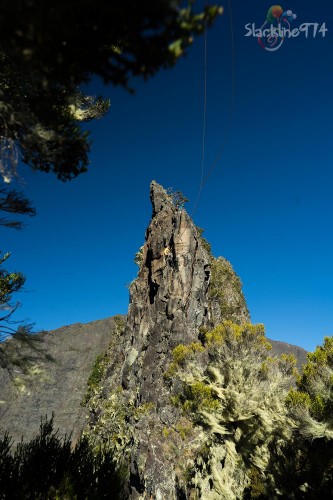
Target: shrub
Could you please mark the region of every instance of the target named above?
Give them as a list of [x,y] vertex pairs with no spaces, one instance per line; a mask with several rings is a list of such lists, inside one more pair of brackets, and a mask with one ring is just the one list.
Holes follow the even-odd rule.
[[99,449],[95,454],[86,439],[81,439],[73,450],[69,437],[60,438],[53,429],[53,416],[50,420],[44,419],[41,424],[39,436],[27,443],[20,442],[15,451],[12,451],[11,440],[7,434],[0,442],[0,499],[13,500],[17,499],[46,500],[61,498],[68,498],[80,500],[89,499],[96,500],[104,498],[125,499],[125,468],[114,463],[109,452]]
[[244,296],[242,292],[242,285],[241,281],[234,271],[231,265],[226,259],[221,257],[217,258],[212,258],[211,265],[211,278],[208,292],[208,296],[210,300],[218,304],[220,311],[220,321],[230,320],[235,323],[240,323],[248,320],[249,314]]
[[[276,495],[276,487],[269,471],[271,448],[278,450],[291,438],[292,425],[285,403],[288,387],[292,380],[295,360],[287,356],[279,359],[269,358],[268,354],[271,347],[265,336],[263,325],[241,324],[241,325],[226,321],[209,332],[201,332],[203,344],[197,343],[177,346],[173,352],[173,360],[169,369],[169,379],[173,389],[172,403],[181,409],[184,416],[197,428],[201,428],[200,443],[190,469],[187,486],[196,492],[198,498],[212,499],[219,498],[227,499],[242,498],[246,491],[255,499],[270,486],[270,494]],[[203,455],[200,450],[205,450]]]

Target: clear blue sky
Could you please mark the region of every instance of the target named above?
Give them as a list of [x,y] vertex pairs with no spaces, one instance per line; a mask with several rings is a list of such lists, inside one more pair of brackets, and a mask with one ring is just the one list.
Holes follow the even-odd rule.
[[[327,335],[333,335],[333,198],[332,145],[333,77],[332,58],[333,8],[327,0],[296,1],[281,6],[297,13],[296,27],[303,22],[326,22],[326,38],[301,36],[286,41],[277,52],[264,51],[253,37],[245,37],[245,23],[256,23],[258,28],[264,23],[270,2],[231,1],[234,44],[234,58],[228,4],[224,3],[225,13],[208,33],[206,139],[204,173],[208,174],[220,150],[220,157],[205,185],[193,217],[196,224],[204,228],[206,238],[211,242],[214,255],[222,255],[230,261],[241,278],[253,322],[263,322],[270,338],[297,344],[311,351]],[[89,90],[93,93],[101,92],[111,98],[111,108],[105,119],[89,124],[93,144],[90,171],[70,183],[61,183],[49,174],[35,173],[23,165],[19,171],[25,182],[24,191],[33,201],[38,213],[21,233],[3,229],[2,251],[12,251],[7,268],[23,271],[27,277],[25,291],[18,295],[23,307],[16,313],[17,319],[26,318],[36,323],[36,328],[52,329],[77,322],[87,322],[127,311],[129,294],[125,285],[135,278],[137,269],[133,261],[134,254],[143,242],[145,230],[150,218],[149,183],[153,178],[164,186],[179,189],[191,199],[186,208],[191,215],[200,183],[204,92],[204,37],[196,40],[188,54],[173,70],[163,71],[147,83],[135,81],[136,95],[94,82]],[[234,103],[232,108],[233,65],[235,74]]]

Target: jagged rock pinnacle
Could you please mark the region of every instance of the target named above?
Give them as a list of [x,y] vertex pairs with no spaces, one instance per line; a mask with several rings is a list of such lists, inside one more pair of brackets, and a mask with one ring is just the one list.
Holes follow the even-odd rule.
[[[166,380],[165,375],[170,365],[173,349],[181,344],[187,345],[199,341],[200,327],[212,326],[223,317],[222,310],[236,310],[240,323],[247,313],[246,305],[242,307],[241,284],[227,261],[213,258],[193,222],[181,205],[182,200],[169,194],[156,181],[152,181],[150,188],[150,197],[152,204],[152,218],[146,231],[144,244],[136,258],[140,268],[137,277],[130,286],[130,302],[123,340],[107,371],[108,377],[104,382],[103,395],[104,404],[97,397],[91,405],[93,417],[91,423],[92,432],[104,442],[108,440],[116,443],[113,449],[117,460],[130,457],[129,499],[143,499],[177,500],[177,482],[180,478],[173,455],[173,447],[184,446],[175,430],[183,419],[181,410],[172,403],[172,395],[177,393],[176,386]],[[209,294],[213,271],[218,275],[222,275],[225,294],[215,293],[216,283],[213,288],[213,296]],[[172,429],[177,440],[170,443],[163,431]],[[125,357],[124,361],[117,364],[118,354]],[[96,413],[99,419],[96,423]]]
[[130,304],[127,323],[127,333],[131,338],[131,345],[125,366],[123,381],[125,386],[139,384],[141,396],[148,401],[154,400],[157,394],[160,394],[159,380],[173,348],[180,343],[188,343],[197,339],[198,330],[208,318],[207,288],[209,283],[210,274],[209,270],[210,266],[209,256],[202,246],[194,225],[185,210],[179,210],[174,206],[170,197],[160,185],[153,181],[150,190],[150,195],[153,207],[153,216],[146,233],[146,240],[143,249],[141,265],[138,277],[130,286]]
[[174,208],[170,197],[167,193],[163,188],[163,187],[153,180],[150,185],[150,197],[152,205],[153,211],[152,218],[159,212],[167,207],[172,209]]
[[[128,345],[126,359],[123,369],[122,382],[126,390],[131,391],[138,404],[150,403],[154,406],[159,427],[162,421],[171,425],[174,418],[174,411],[170,406],[170,393],[165,383],[163,376],[171,357],[172,349],[179,344],[186,344],[198,340],[199,328],[208,322],[208,302],[207,293],[210,277],[210,257],[202,245],[194,224],[184,209],[177,209],[163,187],[153,181],[150,187],[153,215],[146,232],[146,239],[143,249],[140,270],[137,278],[130,287],[130,303],[127,321],[126,334]],[[132,474],[140,484],[144,484],[148,498],[152,495],[171,500],[174,496],[174,473],[167,463],[156,457],[161,456],[158,439],[147,439],[146,429],[135,428],[134,433],[138,446],[133,448],[132,459]],[[138,494],[133,485],[133,499]]]

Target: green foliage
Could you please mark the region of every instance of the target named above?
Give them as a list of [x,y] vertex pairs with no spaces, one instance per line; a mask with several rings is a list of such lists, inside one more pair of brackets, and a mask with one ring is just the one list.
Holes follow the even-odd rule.
[[170,429],[165,426],[164,426],[162,430],[162,432],[165,438],[168,438],[171,431],[170,430]]
[[295,361],[292,357],[269,358],[268,354],[271,347],[265,336],[263,325],[241,324],[241,325],[226,321],[209,332],[202,332],[203,344],[178,345],[172,352],[173,358],[168,371],[169,381],[173,388],[172,403],[178,407],[193,426],[202,429],[200,436],[201,447],[197,447],[196,456],[189,470],[187,488],[195,491],[198,498],[212,499],[219,498],[231,499],[238,498],[258,498],[270,489],[273,498],[276,493],[276,487],[269,469],[270,463],[271,449],[278,450],[289,440],[292,434],[292,426],[285,403],[288,387],[293,379]]
[[[8,190],[4,188],[0,188],[0,211],[7,213],[34,216],[36,213],[35,209],[32,206],[30,200],[24,197],[24,195],[12,189]],[[24,227],[23,222],[16,220],[9,220],[5,217],[0,217],[0,225],[8,228],[21,229]],[[0,154],[0,165],[1,163],[1,152]],[[0,166],[0,175],[1,173],[1,164]]]
[[[176,420],[171,427],[157,423],[154,407],[150,404],[137,405],[121,387],[107,398],[101,396],[102,386],[90,398],[89,407],[100,414],[88,433],[90,443],[103,443],[117,460],[130,457],[134,426],[150,429],[156,428],[165,457],[173,462],[181,490],[190,498],[202,498],[206,500],[242,498],[246,499],[285,498],[329,498],[333,487],[333,448],[329,425],[314,420],[314,410],[322,416],[323,398],[313,391],[314,397],[303,386],[289,389],[294,382],[296,360],[291,356],[270,357],[270,344],[266,339],[263,325],[241,324],[226,321],[210,331],[202,329],[200,342],[176,346],[172,353],[172,359],[164,377],[171,390]],[[310,390],[314,391],[313,376],[318,384],[318,374],[328,376],[327,365],[330,361],[330,341],[325,341],[325,354],[309,355],[309,362],[320,365],[321,370],[305,367],[304,374],[312,380]],[[305,380],[304,376],[299,379],[298,386]],[[318,439],[319,430],[323,438]]]
[[110,356],[114,353],[115,345],[117,345],[120,340],[120,338],[124,333],[126,325],[126,317],[120,315],[116,315],[114,319],[116,326],[116,330],[114,333],[114,338],[112,339],[106,352],[97,355],[87,382],[87,390],[81,403],[82,406],[86,406],[93,395],[99,393],[101,389],[102,382],[105,376],[108,364],[110,361]]
[[[280,489],[287,495],[293,494],[297,498],[328,498],[332,496],[333,486],[333,337],[325,337],[323,346],[318,346],[313,353],[308,353],[308,361],[297,381],[296,388],[291,388],[286,399],[286,405],[293,420],[294,432],[292,439],[285,446],[282,456],[275,456],[275,466],[276,480],[280,482]],[[277,472],[276,464],[279,464],[280,476]]]
[[126,325],[126,317],[120,315],[116,315],[114,318],[116,324],[117,330],[117,335],[121,336],[124,333]]
[[[152,405],[144,402],[140,405],[134,403],[134,401],[120,385],[123,362],[123,336],[126,326],[126,317],[120,315],[114,318],[116,325],[116,333],[112,335],[110,344],[105,355],[98,357],[94,366],[91,379],[92,385],[89,386],[82,404],[89,410],[90,418],[87,427],[84,433],[92,447],[97,447],[101,446],[106,448],[118,462],[128,458],[131,450],[132,436],[134,422],[138,422],[148,416],[152,409]],[[114,388],[110,394],[108,388]]]
[[196,381],[190,384],[186,384],[184,388],[184,392],[181,398],[183,411],[192,413],[196,415],[202,411],[211,411],[219,409],[220,404],[218,399],[215,395],[212,388],[208,386],[205,382],[201,381]]
[[100,386],[99,390],[92,394],[86,405],[90,409],[92,417],[98,413],[98,419],[91,419],[90,426],[84,433],[92,446],[101,446],[110,451],[115,460],[120,462],[129,459],[133,442],[133,424],[142,421],[146,422],[150,415],[154,409],[154,404],[145,402],[136,406],[133,400],[128,398],[128,396],[120,386],[111,394],[106,398],[101,396],[104,387]]
[[326,422],[333,431],[333,337],[325,337],[323,346],[318,346],[313,353],[308,353],[308,363],[304,366],[302,374],[297,383],[298,389],[309,396],[311,403],[309,407],[311,416],[316,420],[320,422]]
[[[12,297],[12,294],[18,291],[24,285],[25,279],[24,275],[22,273],[14,272],[9,272],[4,269],[0,269],[0,308],[2,309],[8,304]],[[10,257],[10,253],[6,253],[3,257],[0,257],[0,266]]]
[[184,365],[185,360],[191,356],[193,354],[203,351],[203,347],[199,342],[195,342],[188,345],[179,345],[175,348],[174,349],[172,353],[173,360],[176,364],[180,365]]
[[[25,324],[21,321],[13,322],[12,315],[19,306],[19,303],[13,304],[11,302],[13,294],[21,290],[25,282],[25,276],[20,272],[9,272],[1,266],[0,268],[0,309],[1,313],[0,322],[0,341],[10,336],[15,335],[20,336],[21,341],[28,340],[28,335],[31,331],[32,325]],[[11,214],[27,215],[31,216],[35,215],[35,210],[28,199],[27,199],[20,193],[15,190],[8,190],[4,188],[0,188],[0,211]],[[0,226],[17,229],[22,229],[23,224],[20,220],[7,219],[7,217],[0,217]],[[9,360],[1,347],[0,349],[0,365],[7,368],[12,360]],[[4,173],[4,166],[1,157],[1,136],[0,138],[0,175]],[[0,258],[0,267],[10,256],[9,251]]]
[[155,407],[154,403],[151,402],[147,402],[140,405],[133,409],[133,417],[135,421],[139,421],[142,417],[148,414],[152,411],[153,411]]
[[310,408],[311,404],[311,400],[310,396],[306,393],[300,391],[293,388],[291,388],[286,399],[286,405],[292,408],[299,407],[305,409],[306,409]]
[[221,257],[213,258],[211,264],[211,275],[210,284],[208,292],[208,296],[210,300],[218,304],[220,311],[221,321],[228,320],[238,323],[248,319],[249,315],[245,300],[242,291],[242,284],[239,278],[234,271],[230,263],[225,259]]
[[143,261],[143,256],[144,246],[141,246],[137,253],[135,254],[134,261],[137,266],[138,264],[138,266],[140,269]]
[[101,354],[97,356],[93,366],[92,371],[88,379],[88,386],[93,387],[97,387],[102,378],[104,371],[106,363],[106,358],[105,354]]
[[82,94],[78,89],[80,85],[85,84],[96,74],[105,81],[131,90],[128,83],[135,75],[147,79],[163,68],[172,67],[192,42],[193,36],[202,33],[206,24],[210,25],[222,9],[215,5],[207,5],[202,12],[197,12],[191,0],[187,7],[179,0],[148,0],[144,2],[134,2],[126,0],[117,3],[100,0],[81,2],[77,0],[68,3],[32,0],[28,2],[14,0],[3,5],[0,14],[1,49],[0,54],[0,108],[2,120],[0,126],[0,150],[3,151],[1,173],[9,180],[15,173],[20,151],[23,161],[35,169],[55,173],[60,180],[71,180],[87,170],[90,145],[87,132],[81,129],[80,122],[98,118],[104,114],[110,106],[107,99]]
[[184,204],[188,202],[190,200],[189,199],[185,197],[181,191],[174,191],[173,188],[168,188],[166,191],[170,199],[174,205],[178,210],[182,208]]
[[250,481],[249,485],[244,491],[244,499],[246,500],[250,499],[267,498],[267,489],[265,483],[265,479],[262,473],[259,472],[257,468],[251,467],[248,474]]
[[176,374],[179,367],[184,367],[186,363],[189,359],[193,359],[194,355],[199,352],[203,352],[204,348],[199,341],[188,345],[181,344],[175,347],[172,353],[172,362],[169,366],[167,370],[164,374],[165,379],[169,380]]
[[107,352],[102,354],[97,355],[87,382],[87,390],[81,404],[83,406],[85,406],[94,393],[99,390],[100,383],[104,375],[108,361],[109,361],[108,357]]
[[282,372],[287,376],[292,376],[296,378],[298,375],[297,364],[297,360],[295,356],[293,355],[281,354],[281,355],[278,359],[279,367]]
[[180,436],[183,441],[190,440],[193,436],[193,425],[191,421],[187,419],[181,418],[178,422],[176,426],[176,432],[178,432]]
[[81,439],[73,449],[69,437],[61,439],[53,429],[53,416],[50,420],[42,420],[39,436],[27,443],[21,442],[14,451],[12,451],[11,440],[7,434],[0,442],[0,499],[17,499],[45,500],[62,498],[99,500],[103,498],[126,499],[125,484],[126,477],[125,466],[116,466],[109,451],[101,449],[94,453],[86,439]]
[[[241,349],[244,353],[248,351],[252,352],[254,349],[266,357],[267,353],[271,348],[271,347],[265,335],[264,324],[258,324],[254,325],[250,323],[244,323],[240,325],[236,324],[229,320],[226,320],[205,335],[205,342],[212,352],[217,351],[225,344],[233,347],[233,349],[237,350]],[[285,357],[280,359],[284,361]]]
[[[0,322],[0,342],[9,337],[15,335],[23,343],[24,341],[29,342],[29,336],[32,326],[24,323],[23,321],[14,322],[11,317],[19,306],[19,303],[13,304],[11,302],[13,294],[21,290],[25,282],[25,277],[22,273],[14,271],[10,272],[2,267],[0,267],[0,309],[1,313]],[[0,346],[0,365],[3,367],[7,367],[10,363],[11,360],[7,359],[9,351],[7,348],[7,354]],[[10,253],[7,253],[0,257],[0,266],[10,257]]]

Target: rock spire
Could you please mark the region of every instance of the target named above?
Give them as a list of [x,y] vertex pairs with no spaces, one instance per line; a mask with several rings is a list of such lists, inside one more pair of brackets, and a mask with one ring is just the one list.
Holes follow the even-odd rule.
[[157,182],[151,181],[150,194],[153,210],[152,218],[146,233],[146,241],[142,250],[140,270],[137,278],[130,287],[130,304],[128,313],[126,333],[131,339],[123,374],[123,384],[127,387],[138,387],[141,398],[147,402],[154,401],[161,396],[160,379],[173,348],[182,343],[186,344],[197,340],[199,328],[209,321],[208,297],[207,292],[210,280],[210,257],[202,245],[194,224],[184,209],[175,207],[170,196]]
[[130,498],[137,499],[153,498],[171,500],[177,498],[177,474],[174,463],[170,458],[169,444],[163,437],[163,429],[169,429],[177,425],[181,413],[171,404],[172,388],[166,384],[164,375],[170,362],[173,349],[180,344],[189,344],[198,341],[200,327],[213,326],[216,316],[221,317],[216,300],[209,298],[212,257],[205,247],[200,234],[186,211],[156,182],[152,181],[150,188],[150,197],[152,204],[152,217],[146,232],[145,243],[138,255],[140,267],[137,279],[130,285],[130,302],[125,333],[126,355],[121,374],[121,384],[129,400],[137,408],[149,408],[148,414],[136,421],[132,418],[131,425],[132,442],[131,451],[131,463]]

